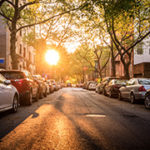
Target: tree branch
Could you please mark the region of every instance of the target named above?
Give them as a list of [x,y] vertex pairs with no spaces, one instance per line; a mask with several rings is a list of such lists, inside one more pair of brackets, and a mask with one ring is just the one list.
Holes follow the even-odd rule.
[[69,13],[76,10],[81,10],[87,6],[88,6],[89,3],[85,3],[85,4],[80,6],[77,8],[76,8],[63,12],[50,17],[50,18],[44,20],[39,22],[27,25],[21,27],[17,29],[17,32],[22,29],[25,28],[30,27],[36,25],[37,25],[45,23],[50,20],[59,16],[61,16],[65,14]]
[[132,49],[139,43],[149,35],[150,35],[150,31],[149,30],[146,34],[134,43],[126,50],[123,52],[123,55]]
[[13,2],[9,1],[10,0],[5,0],[5,1],[15,8],[15,4],[14,6]]
[[19,11],[22,11],[25,7],[38,3],[40,3],[36,0],[35,1],[26,3],[27,4],[22,5],[19,9]]
[[5,19],[12,22],[12,20],[2,13],[0,11],[0,16],[4,17]]

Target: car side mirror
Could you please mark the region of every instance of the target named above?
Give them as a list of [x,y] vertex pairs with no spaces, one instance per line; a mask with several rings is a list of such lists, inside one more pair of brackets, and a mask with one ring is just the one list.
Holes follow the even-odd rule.
[[10,85],[11,83],[11,81],[9,80],[5,80],[4,83],[6,85]]

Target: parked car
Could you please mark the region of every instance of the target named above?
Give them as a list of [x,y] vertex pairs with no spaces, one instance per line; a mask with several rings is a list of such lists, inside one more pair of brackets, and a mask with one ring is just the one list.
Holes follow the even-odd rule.
[[20,104],[22,104],[31,105],[33,100],[32,100],[33,98],[37,101],[39,97],[38,86],[38,85],[34,80],[30,73],[26,71],[25,72],[21,71],[18,71],[10,70],[8,71],[0,71],[0,72],[7,80],[11,80],[12,85],[15,86],[19,93],[20,97]]
[[150,89],[150,79],[144,78],[133,78],[129,80],[126,85],[120,88],[119,91],[119,98],[120,100],[124,98],[125,98],[129,99],[131,103],[135,103],[136,101],[141,99],[143,100],[145,99],[145,95],[147,90]]
[[17,110],[19,103],[19,94],[16,88],[12,85],[11,86],[11,81],[6,79],[5,77],[0,74],[0,112],[5,111],[10,109],[14,112],[17,112]]
[[50,89],[49,84],[48,84],[46,79],[44,78],[42,78],[44,83],[46,86],[46,91],[45,98],[49,93],[50,95]]
[[90,90],[95,90],[96,88],[97,83],[95,82],[90,82],[88,88]]
[[94,81],[86,81],[83,86],[84,89],[89,89],[90,82],[91,83]]
[[54,92],[54,87],[51,81],[52,80],[48,80],[46,81],[49,86],[50,93]]
[[72,87],[72,84],[71,83],[67,83],[66,86],[68,87]]
[[110,97],[115,97],[113,96],[118,97],[119,89],[121,87],[125,85],[126,85],[126,80],[118,79],[113,79],[111,80],[107,83],[105,87],[106,95],[108,95]]
[[96,88],[96,92],[100,94],[102,93],[102,94],[106,95],[105,87],[108,82],[113,79],[117,79],[113,77],[107,77],[105,78],[98,84]]
[[62,87],[60,82],[57,82],[58,89],[61,89]]
[[38,83],[39,89],[39,98],[42,98],[47,96],[47,87],[43,80],[44,79],[40,76],[42,75],[33,75],[34,80]]
[[54,88],[54,91],[57,91],[59,89],[57,84],[55,80],[54,79],[50,79],[51,82]]
[[76,87],[83,88],[84,84],[83,83],[80,83],[76,84]]
[[146,92],[145,97],[145,98],[144,105],[145,103],[145,108],[150,109],[150,89]]

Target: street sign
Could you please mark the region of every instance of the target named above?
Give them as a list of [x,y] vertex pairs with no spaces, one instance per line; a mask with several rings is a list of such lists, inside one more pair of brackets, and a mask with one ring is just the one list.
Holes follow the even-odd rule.
[[5,59],[4,58],[0,58],[0,64],[4,64],[5,63]]

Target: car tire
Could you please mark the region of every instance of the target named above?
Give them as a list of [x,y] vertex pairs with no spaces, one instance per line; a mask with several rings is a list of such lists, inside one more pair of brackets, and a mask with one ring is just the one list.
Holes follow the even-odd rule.
[[106,92],[104,88],[103,90],[102,93],[105,97],[106,96]]
[[130,100],[131,104],[134,104],[135,102],[135,97],[133,93],[131,93],[130,96]]
[[145,96],[145,99],[144,104],[146,109],[150,109],[150,98],[147,97],[149,96]]
[[40,97],[41,100],[44,96],[43,93],[43,90],[40,94],[39,98]]
[[111,90],[109,92],[109,97],[112,98],[113,96]]
[[18,96],[16,94],[13,99],[12,110],[12,112],[15,112],[13,113],[17,112],[18,106]]
[[121,101],[123,99],[120,91],[118,94],[118,99]]
[[47,97],[47,90],[45,90],[44,97]]
[[31,90],[28,94],[27,92],[26,101],[26,105],[31,105],[32,103],[32,92]]
[[39,99],[39,91],[38,91],[35,98],[35,101],[38,101]]

